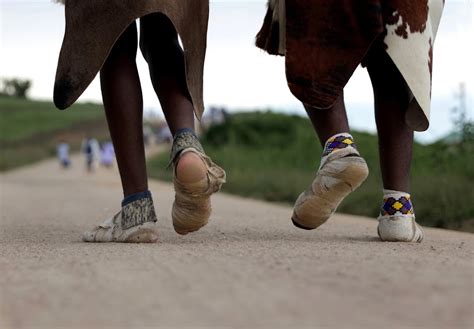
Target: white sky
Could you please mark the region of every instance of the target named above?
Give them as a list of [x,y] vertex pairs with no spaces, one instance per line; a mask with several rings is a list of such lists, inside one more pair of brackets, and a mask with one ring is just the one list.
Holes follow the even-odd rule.
[[[221,0],[211,2],[211,7],[205,75],[205,105],[221,105],[232,109],[249,110],[257,108],[272,108],[280,111],[304,113],[302,106],[291,94],[286,85],[283,59],[267,55],[253,46],[254,37],[261,25],[266,8],[266,0],[241,1]],[[58,54],[64,31],[64,8],[47,0],[0,0],[0,77],[17,77],[33,79],[31,97],[51,100]],[[454,96],[460,82],[467,83],[468,99],[468,108],[473,109],[474,82],[472,61],[474,57],[473,0],[447,0],[443,17],[435,45],[431,126],[428,131],[417,136],[419,140],[429,141],[441,137],[450,131],[452,118],[451,109],[454,104]],[[345,93],[351,127],[361,130],[376,131],[373,116],[371,85],[365,70],[358,69],[348,85]],[[161,112],[148,75],[145,62],[139,53],[138,62],[141,77],[146,111]],[[82,96],[79,101],[101,101],[101,96],[97,78]]]

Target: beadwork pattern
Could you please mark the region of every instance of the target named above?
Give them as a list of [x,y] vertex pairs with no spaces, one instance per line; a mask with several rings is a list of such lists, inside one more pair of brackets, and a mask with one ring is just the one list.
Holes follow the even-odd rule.
[[356,144],[351,136],[347,136],[341,135],[340,136],[332,137],[326,142],[325,148],[323,152],[323,156],[326,156],[336,150],[345,148],[350,146],[354,148],[356,148]]
[[414,214],[413,207],[409,196],[403,196],[399,198],[389,197],[384,199],[383,204],[381,208],[381,216],[389,216],[397,214],[410,215]]

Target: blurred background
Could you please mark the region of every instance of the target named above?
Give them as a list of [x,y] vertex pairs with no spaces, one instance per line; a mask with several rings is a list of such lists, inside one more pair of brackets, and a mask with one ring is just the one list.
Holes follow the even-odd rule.
[[[228,183],[223,190],[227,192],[275,202],[292,203],[312,179],[318,166],[321,149],[302,107],[288,90],[284,72],[284,59],[268,56],[254,46],[254,37],[261,25],[266,9],[266,0],[240,1],[211,1],[207,57],[205,71],[205,91],[206,115],[203,121],[203,144],[212,157],[228,171]],[[70,152],[93,152],[110,156],[109,138],[101,102],[100,86],[97,78],[73,107],[65,112],[56,111],[51,101],[56,67],[64,30],[64,8],[47,0],[0,0],[0,171],[10,170],[57,154],[61,161]],[[472,59],[474,55],[473,2],[469,0],[447,0],[435,46],[431,126],[427,132],[417,133],[412,173],[414,198],[418,219],[424,225],[474,232],[474,193],[471,186],[474,179],[474,149],[473,110],[474,84]],[[346,88],[345,96],[350,123],[362,154],[368,160],[371,175],[365,184],[340,205],[339,212],[377,217],[381,195],[381,187],[371,85],[366,71],[359,67]],[[148,75],[146,64],[139,52],[138,59],[145,105],[145,134],[147,145],[170,143],[170,137]],[[165,170],[169,155],[161,154],[149,160],[149,172],[152,177],[169,180],[172,173]]]

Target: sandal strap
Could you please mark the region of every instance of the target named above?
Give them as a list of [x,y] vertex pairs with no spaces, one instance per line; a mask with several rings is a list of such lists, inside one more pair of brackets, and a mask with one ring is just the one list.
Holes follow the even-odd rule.
[[194,149],[200,153],[205,154],[202,146],[200,142],[194,132],[190,129],[183,129],[176,134],[173,140],[173,143],[170,155],[170,161],[168,167],[172,164],[176,163],[176,161],[179,157],[182,151],[190,148]]
[[121,226],[123,230],[125,230],[135,226],[143,224],[147,222],[156,222],[157,220],[155,212],[154,207],[153,201],[151,197],[147,197],[134,201],[122,207],[121,214]]

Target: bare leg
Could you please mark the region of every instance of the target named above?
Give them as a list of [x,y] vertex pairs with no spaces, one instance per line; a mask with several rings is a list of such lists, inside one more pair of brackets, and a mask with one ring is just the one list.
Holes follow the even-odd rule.
[[141,48],[144,56],[148,63],[151,78],[154,89],[158,96],[166,119],[173,135],[179,130],[185,128],[194,130],[194,109],[187,88],[185,74],[185,65],[183,51],[179,45],[177,33],[171,21],[164,14],[152,14],[142,18],[140,22],[142,35]]
[[132,23],[121,36],[115,44],[100,73],[101,85],[104,105],[110,132],[116,153],[123,188],[124,196],[143,191],[148,189],[146,168],[143,139],[142,117],[143,107],[142,93],[136,65],[137,39],[136,23]]
[[[410,92],[403,78],[389,56],[381,46],[375,45],[367,56],[368,69],[374,90],[375,106],[375,114],[379,138],[380,163],[384,188],[384,200],[379,218],[378,231],[379,237],[384,241],[413,242],[421,242],[423,238],[423,230],[416,222],[413,213],[413,206],[410,199],[410,180],[409,176],[412,156],[413,140],[413,130],[406,125],[404,118],[410,99]],[[400,204],[404,206],[399,208]]]
[[[190,129],[194,131],[194,110],[187,87],[185,73],[185,64],[183,51],[178,41],[178,35],[171,21],[164,14],[152,14],[141,18],[141,49],[145,58],[148,62],[150,74],[153,86],[161,104],[166,119],[171,131],[175,135],[180,129]],[[206,168],[199,157],[193,153],[186,153],[181,157],[176,169],[176,172],[182,182],[187,183],[201,180],[206,175]]]
[[328,220],[342,200],[365,180],[368,174],[367,164],[360,156],[353,143],[344,141],[352,139],[347,135],[342,135],[342,140],[334,140],[326,146],[327,139],[337,134],[349,133],[349,127],[345,109],[343,95],[341,95],[332,108],[323,110],[306,107],[308,115],[319,138],[321,145],[325,148],[319,169],[314,180],[308,189],[299,196],[295,203],[292,221],[295,226],[308,230],[317,228]]
[[166,119],[171,131],[175,137],[174,144],[181,151],[187,147],[191,151],[173,155],[174,173],[175,198],[171,214],[175,231],[182,235],[199,230],[208,223],[211,213],[210,195],[215,191],[217,191],[225,180],[225,172],[217,166],[204,162],[205,158],[201,156],[199,143],[189,131],[194,131],[194,108],[187,88],[184,53],[179,44],[177,32],[168,17],[161,14],[152,14],[141,18],[141,34],[140,47],[149,67],[150,74],[153,85],[161,104]]
[[403,78],[394,64],[385,51],[380,47],[375,46],[368,55],[368,71],[373,85],[375,104],[375,115],[379,139],[379,143],[380,163],[384,188],[387,189],[410,193],[410,180],[409,176],[412,157],[413,140],[414,136],[413,130],[406,125],[404,118],[409,102],[409,90]]
[[323,147],[328,138],[335,135],[339,133],[349,132],[349,126],[345,108],[343,95],[341,95],[332,108],[328,109],[317,109],[305,106],[306,111],[319,138],[320,142]]

